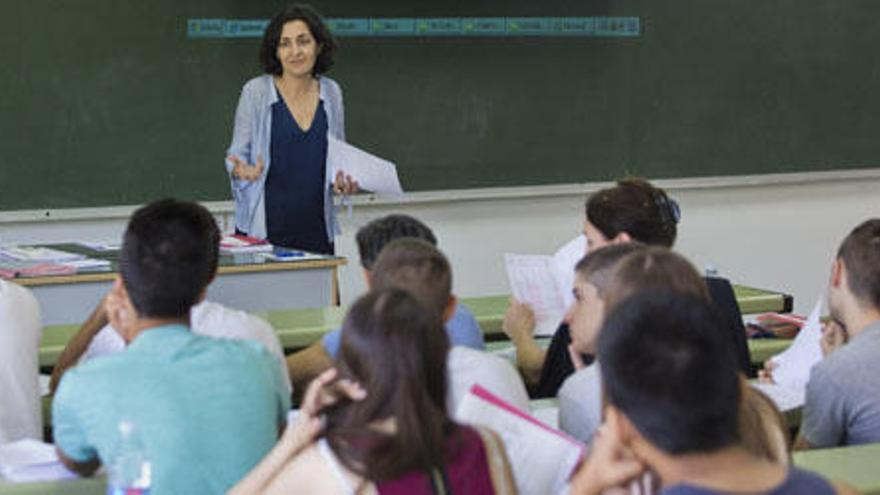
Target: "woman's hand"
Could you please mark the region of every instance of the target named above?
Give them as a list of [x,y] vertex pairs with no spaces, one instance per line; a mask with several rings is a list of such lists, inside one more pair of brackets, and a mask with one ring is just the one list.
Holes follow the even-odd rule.
[[345,174],[341,171],[338,171],[334,179],[333,190],[336,194],[347,195],[351,195],[359,191],[358,183],[349,175]]
[[323,422],[320,414],[324,409],[342,400],[360,401],[366,397],[366,391],[357,383],[347,379],[336,380],[337,372],[334,367],[317,376],[308,386],[301,404],[299,414],[294,423],[286,428],[280,442],[295,452],[300,450],[313,441],[323,429]]
[[236,156],[230,155],[227,159],[234,164],[232,172],[233,177],[240,180],[254,181],[260,178],[264,169],[264,162],[262,156],[258,155],[256,164],[249,164],[245,161],[240,159]]

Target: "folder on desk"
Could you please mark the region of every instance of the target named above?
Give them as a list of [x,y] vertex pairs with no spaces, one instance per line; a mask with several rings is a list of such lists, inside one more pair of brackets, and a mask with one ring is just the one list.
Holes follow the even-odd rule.
[[474,385],[459,405],[456,417],[463,422],[487,427],[494,431],[502,438],[519,493],[528,494],[561,493],[568,480],[585,455],[585,447],[577,441],[564,433],[541,422],[533,416],[515,407],[478,385]]

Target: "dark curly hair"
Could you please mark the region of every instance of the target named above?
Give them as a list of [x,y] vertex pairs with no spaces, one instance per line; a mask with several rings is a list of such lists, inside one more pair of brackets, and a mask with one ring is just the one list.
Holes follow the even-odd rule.
[[320,47],[312,72],[313,76],[325,73],[333,66],[338,44],[323,21],[322,15],[308,4],[295,4],[287,7],[273,17],[266,28],[262,40],[260,52],[260,62],[265,74],[282,75],[282,66],[277,56],[277,51],[283,26],[290,21],[302,20],[308,27],[316,42]]

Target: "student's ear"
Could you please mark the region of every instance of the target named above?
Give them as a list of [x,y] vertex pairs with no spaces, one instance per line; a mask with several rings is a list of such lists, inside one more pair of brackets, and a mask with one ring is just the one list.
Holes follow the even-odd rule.
[[371,273],[368,269],[364,268],[362,268],[363,274],[364,279],[368,288],[369,289],[371,285]]
[[633,440],[637,437],[638,433],[632,424],[624,414],[618,409],[612,405],[607,405],[605,411],[605,422],[610,423],[618,434],[620,442],[624,445],[630,445]]
[[633,239],[629,233],[624,231],[620,231],[611,241],[612,244],[623,244],[632,242]]
[[447,305],[443,312],[443,319],[444,323],[448,322],[452,317],[454,315],[457,304],[457,299],[455,295],[450,295],[448,300]]
[[845,266],[842,259],[836,257],[832,265],[829,283],[830,288],[841,289],[845,287],[846,275]]

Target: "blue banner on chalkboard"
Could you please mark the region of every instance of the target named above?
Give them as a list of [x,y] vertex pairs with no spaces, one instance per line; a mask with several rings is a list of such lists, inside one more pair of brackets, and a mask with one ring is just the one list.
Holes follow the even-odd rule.
[[[478,18],[331,18],[326,21],[333,34],[340,37],[484,37],[488,36],[501,37],[637,37],[641,35],[640,17],[482,17]],[[191,19],[187,21],[187,37],[192,38],[260,38],[269,21],[249,19],[208,19]]]

